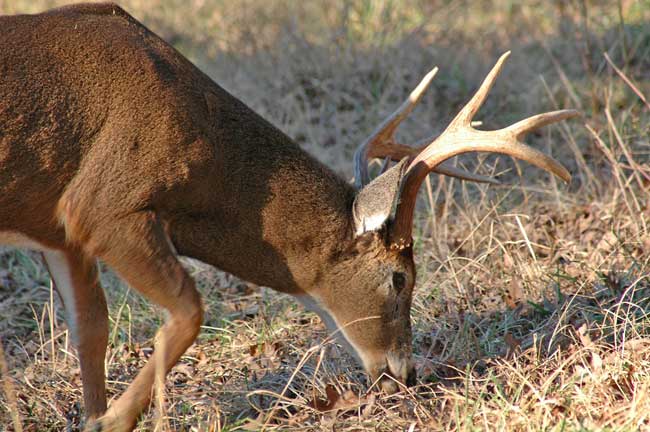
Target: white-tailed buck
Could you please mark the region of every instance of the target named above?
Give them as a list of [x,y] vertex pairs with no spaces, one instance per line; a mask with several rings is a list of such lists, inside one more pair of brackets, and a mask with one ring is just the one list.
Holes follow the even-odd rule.
[[[203,317],[201,297],[177,257],[187,255],[257,284],[291,294],[318,313],[331,329],[340,329],[343,342],[360,361],[372,380],[389,393],[416,380],[411,358],[410,308],[415,276],[412,248],[412,224],[417,192],[423,179],[432,171],[477,181],[492,180],[444,165],[445,160],[465,152],[497,152],[525,160],[568,181],[571,176],[558,162],[520,142],[528,131],[577,115],[572,109],[537,115],[498,131],[479,131],[470,125],[508,56],[502,56],[471,100],[440,136],[428,139],[421,149],[396,143],[392,135],[400,123],[415,106],[436,72],[429,73],[408,98],[360,147],[355,156],[356,188],[301,150],[297,144],[211,80],[174,49],[114,4],[81,4],[39,14],[0,17],[0,243],[40,249],[66,311],[69,330],[79,354],[86,414],[90,424],[108,430],[130,430],[149,401],[158,361],[168,371],[197,337]],[[106,408],[104,363],[108,332],[106,300],[98,281],[96,259],[101,259],[138,291],[169,313],[156,338],[164,342],[164,356],[153,356],[120,398]],[[399,162],[370,182],[366,162],[379,157]]]

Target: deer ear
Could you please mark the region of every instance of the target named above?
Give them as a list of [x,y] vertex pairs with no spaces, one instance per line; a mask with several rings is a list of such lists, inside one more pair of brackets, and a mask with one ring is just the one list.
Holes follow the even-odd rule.
[[355,232],[357,236],[366,232],[379,230],[391,216],[398,201],[400,188],[402,177],[406,169],[409,157],[403,159],[393,167],[375,179],[358,192],[355,198],[352,210],[355,227]]

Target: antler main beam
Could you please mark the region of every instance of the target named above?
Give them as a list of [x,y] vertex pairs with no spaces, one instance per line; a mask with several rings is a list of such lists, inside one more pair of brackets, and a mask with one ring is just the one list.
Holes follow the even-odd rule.
[[466,104],[441,135],[434,139],[413,159],[404,175],[400,197],[391,229],[391,240],[395,248],[403,248],[411,243],[413,216],[417,193],[422,182],[428,173],[432,171],[447,159],[463,153],[479,151],[505,154],[528,162],[554,174],[566,182],[570,181],[570,174],[561,164],[545,154],[522,143],[526,134],[543,126],[577,116],[580,112],[573,110],[563,110],[539,114],[523,120],[503,129],[492,131],[482,131],[474,129],[471,125],[471,121],[484,102],[510,52],[506,52],[498,61],[470,101]]
[[[377,142],[367,150],[367,156],[362,160],[368,160],[376,158],[387,158],[395,162],[401,161],[404,157],[416,157],[426,146],[427,144],[413,147],[395,142]],[[482,183],[501,184],[498,180],[490,177],[465,171],[454,166],[447,162],[444,162],[437,166],[433,171],[437,173],[470,181]],[[367,167],[365,164],[356,175],[358,179],[363,175],[367,176]],[[357,187],[361,187],[367,183],[357,183]],[[429,140],[422,140],[428,144]]]

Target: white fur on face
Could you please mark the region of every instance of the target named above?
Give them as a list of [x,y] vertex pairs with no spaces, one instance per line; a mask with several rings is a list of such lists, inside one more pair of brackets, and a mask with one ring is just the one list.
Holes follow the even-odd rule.
[[311,295],[299,295],[301,296],[296,296],[297,300],[307,309],[318,314],[320,318],[324,321],[329,331],[336,334],[337,340],[346,348],[349,353],[355,357],[357,361],[361,363],[367,370],[369,365],[367,362],[369,360],[364,357],[363,352],[357,348],[353,342],[348,337],[345,332],[345,329],[340,326],[334,317],[320,301]]

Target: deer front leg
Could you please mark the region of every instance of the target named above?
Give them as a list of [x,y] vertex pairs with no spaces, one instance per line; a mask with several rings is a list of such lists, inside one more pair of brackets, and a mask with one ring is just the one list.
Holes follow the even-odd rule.
[[84,405],[87,420],[97,418],[106,411],[105,372],[104,364],[108,337],[108,320],[107,307],[104,293],[99,284],[95,259],[85,259],[79,251],[68,249],[63,250],[44,250],[43,257],[66,311],[66,319],[73,344],[77,348],[80,364],[83,385]]
[[[115,222],[115,230],[95,233],[90,241],[90,247],[101,252],[98,255],[134,288],[151,301],[164,308],[168,312],[166,322],[159,330],[156,337],[156,349],[164,348],[162,356],[158,353],[152,356],[122,396],[110,405],[105,415],[89,426],[91,430],[129,431],[134,427],[138,417],[149,403],[155,376],[160,365],[166,374],[194,341],[199,332],[203,316],[202,302],[192,279],[181,266],[165,233],[155,214],[146,211]],[[156,364],[163,357],[163,365]]]

